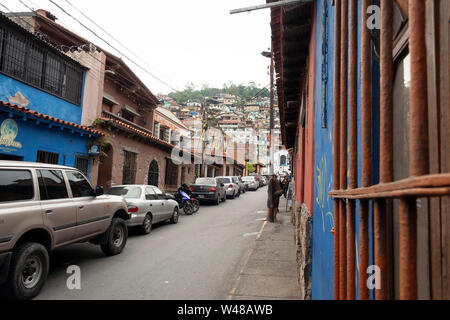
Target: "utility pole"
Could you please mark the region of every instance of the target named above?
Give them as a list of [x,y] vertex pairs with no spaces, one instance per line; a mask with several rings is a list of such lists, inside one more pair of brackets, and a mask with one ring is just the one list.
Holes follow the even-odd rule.
[[270,136],[270,140],[269,144],[270,148],[270,172],[269,170],[270,175],[274,175],[274,167],[273,169],[274,162],[273,141],[274,119],[274,59],[273,48],[271,48],[270,57],[271,61],[270,70],[270,132],[269,130]]

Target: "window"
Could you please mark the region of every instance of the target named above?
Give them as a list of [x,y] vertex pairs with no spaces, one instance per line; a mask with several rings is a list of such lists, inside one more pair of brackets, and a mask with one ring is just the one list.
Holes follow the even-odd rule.
[[123,177],[123,184],[134,184],[135,182],[136,170],[136,164],[137,154],[132,152],[126,151],[124,151],[124,156]]
[[152,187],[147,187],[146,190],[145,197],[146,195],[146,200],[157,200],[158,198],[155,192]]
[[0,203],[4,202],[17,201],[21,201],[30,200],[34,198],[33,182],[31,172],[24,170],[0,170]]
[[160,189],[156,187],[152,187],[155,193],[156,197],[160,200],[165,200],[165,196],[163,192]]
[[83,86],[83,71],[82,67],[78,65],[54,51],[50,48],[32,38],[31,35],[21,33],[16,30],[12,30],[8,28],[0,28],[0,72],[4,73],[12,77],[67,100],[80,106]]
[[171,159],[167,158],[166,161],[166,167],[165,184],[168,185],[173,186],[177,186],[178,182],[178,166],[173,163]]
[[113,187],[109,189],[106,193],[106,194],[113,195],[121,196],[125,198],[126,199],[140,199],[141,197],[142,191],[140,187],[136,187],[127,186],[123,187]]
[[27,71],[27,76],[26,81],[33,85],[38,86],[38,87],[42,85],[43,74],[44,60],[44,55],[43,51],[39,48],[35,46],[29,46],[29,53],[27,59],[27,64],[28,68]]
[[76,156],[75,161],[75,168],[79,169],[87,178],[89,175],[89,159],[86,157],[84,157]]
[[36,162],[42,163],[53,164],[58,164],[59,162],[59,154],[55,153],[38,150],[37,154],[37,158]]
[[90,197],[96,196],[95,195],[95,193],[93,189],[89,183],[81,173],[73,171],[66,171],[66,173],[72,192],[72,194],[73,198]]
[[13,76],[21,78],[25,77],[26,46],[25,39],[14,34],[10,33],[5,33],[5,38],[4,40],[5,46],[3,54],[3,61],[2,68],[4,72]]
[[125,110],[122,110],[122,118],[131,122],[133,122],[135,116],[131,113]]
[[68,198],[68,194],[64,178],[60,170],[38,170],[37,172],[41,199],[42,201],[49,200],[64,199]]
[[62,71],[62,65],[61,61],[54,56],[48,53],[46,60],[44,78],[44,83],[43,88],[52,93],[59,95],[61,95],[61,89],[62,81],[61,77]]

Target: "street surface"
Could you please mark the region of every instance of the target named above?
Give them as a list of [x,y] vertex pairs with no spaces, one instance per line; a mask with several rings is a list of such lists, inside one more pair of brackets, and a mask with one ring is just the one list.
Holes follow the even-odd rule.
[[[98,246],[90,244],[78,244],[56,250],[50,254],[51,264],[47,282],[37,299],[43,300],[50,299],[178,299],[186,300],[207,299],[226,299],[236,280],[265,217],[267,194],[267,186],[255,192],[248,192],[233,200],[229,199],[218,206],[203,204],[198,213],[191,216],[181,214],[177,226],[166,223],[154,225],[151,233],[144,237],[131,229],[126,247],[122,254],[112,257],[105,257]],[[71,274],[65,273],[70,265],[78,265],[81,270],[81,290],[69,290],[66,283]]]

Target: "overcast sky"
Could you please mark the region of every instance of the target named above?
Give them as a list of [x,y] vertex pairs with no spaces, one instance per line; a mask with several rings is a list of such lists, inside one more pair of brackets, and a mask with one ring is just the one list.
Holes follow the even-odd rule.
[[[270,47],[270,8],[249,13],[230,15],[229,10],[266,3],[265,0],[130,0],[123,1],[115,0],[67,0],[111,34],[135,54],[144,60],[144,63],[122,47],[85,18],[65,0],[52,0],[68,12],[142,66],[174,88],[182,90],[189,81],[200,87],[203,83],[221,88],[224,83],[231,81],[237,84],[253,81],[263,87],[269,84],[268,68],[269,59],[262,57],[260,53]],[[48,0],[21,0],[33,9],[42,8],[53,13],[63,25],[112,53],[121,56],[67,15]],[[153,93],[169,93],[172,89],[141,70],[124,58],[127,63],[140,77]],[[30,11],[17,0],[0,0],[2,4],[15,11]],[[0,6],[1,11],[7,10]]]

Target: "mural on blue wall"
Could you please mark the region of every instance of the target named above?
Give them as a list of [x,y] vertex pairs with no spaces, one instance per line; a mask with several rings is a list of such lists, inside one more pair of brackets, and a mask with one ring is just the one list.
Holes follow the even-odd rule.
[[328,195],[331,190],[332,192],[333,184],[333,179],[332,175],[328,171],[327,163],[327,159],[324,154],[319,162],[318,166],[316,168],[316,177],[315,181],[316,195],[315,200],[321,212],[322,220],[323,232],[329,231],[334,225],[334,216],[332,211],[330,210],[328,200],[329,202]]

